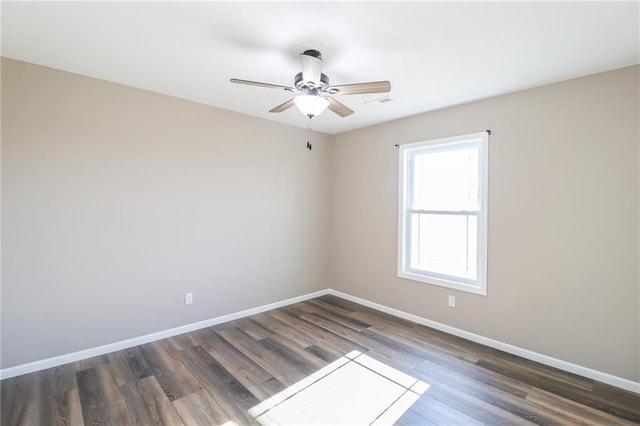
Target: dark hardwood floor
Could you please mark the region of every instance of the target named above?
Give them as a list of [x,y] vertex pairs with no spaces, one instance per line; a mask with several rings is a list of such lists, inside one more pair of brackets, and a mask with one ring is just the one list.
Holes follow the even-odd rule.
[[533,362],[376,311],[333,296],[322,297],[216,326],[74,363],[1,381],[1,425],[183,425],[232,425],[286,423],[345,423],[417,425],[450,424],[470,425],[483,424],[640,424],[640,395]]

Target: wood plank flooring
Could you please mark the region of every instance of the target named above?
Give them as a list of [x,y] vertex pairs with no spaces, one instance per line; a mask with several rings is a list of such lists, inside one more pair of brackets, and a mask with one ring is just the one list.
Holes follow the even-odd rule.
[[6,380],[0,382],[1,404],[1,425],[186,425],[259,424],[249,411],[256,406],[354,351],[392,367],[428,385],[428,389],[396,420],[398,425],[484,424],[497,425],[539,424],[543,425],[594,424],[613,425],[640,424],[640,395],[530,361],[413,323],[329,295],[275,310],[144,345]]

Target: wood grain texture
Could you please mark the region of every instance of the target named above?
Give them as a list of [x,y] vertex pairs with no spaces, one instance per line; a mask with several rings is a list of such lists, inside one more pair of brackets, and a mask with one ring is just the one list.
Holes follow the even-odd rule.
[[361,352],[428,384],[428,388],[398,421],[397,425],[562,425],[575,424],[598,425],[621,425],[640,424],[640,395],[636,394],[515,356],[332,296],[328,295],[319,298],[147,344],[34,373],[0,381],[1,425],[221,425],[230,421],[238,425],[257,424],[248,410],[354,350]]
[[175,408],[167,398],[154,376],[150,376],[128,383],[120,388],[128,409],[128,415],[131,419],[132,424],[150,425],[161,424],[180,424],[181,420]]

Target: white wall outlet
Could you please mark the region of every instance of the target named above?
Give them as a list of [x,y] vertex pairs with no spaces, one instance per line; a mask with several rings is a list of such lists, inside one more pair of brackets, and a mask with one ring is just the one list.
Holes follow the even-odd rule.
[[189,305],[193,303],[193,293],[189,292],[188,291],[185,295],[185,305]]
[[454,308],[455,308],[456,301],[456,297],[452,295],[449,295],[448,298],[448,306]]

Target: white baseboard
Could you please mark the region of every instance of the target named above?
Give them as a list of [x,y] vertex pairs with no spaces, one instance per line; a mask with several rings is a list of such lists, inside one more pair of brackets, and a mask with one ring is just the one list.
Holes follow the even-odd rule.
[[136,346],[245,317],[303,301],[324,295],[329,294],[420,324],[497,349],[534,361],[572,373],[640,394],[640,383],[598,371],[492,339],[443,324],[393,308],[332,289],[323,290],[222,316],[150,334],[72,353],[20,365],[0,370],[0,380],[45,369]]
[[420,324],[490,347],[515,355],[572,373],[640,394],[640,383],[578,365],[519,347],[459,329],[392,308],[335,290],[329,288],[328,293],[347,300]]
[[241,311],[178,327],[130,339],[120,341],[92,348],[20,365],[0,370],[0,380],[34,372],[101,355],[155,341],[196,330],[260,313],[328,294],[329,289],[323,290]]

